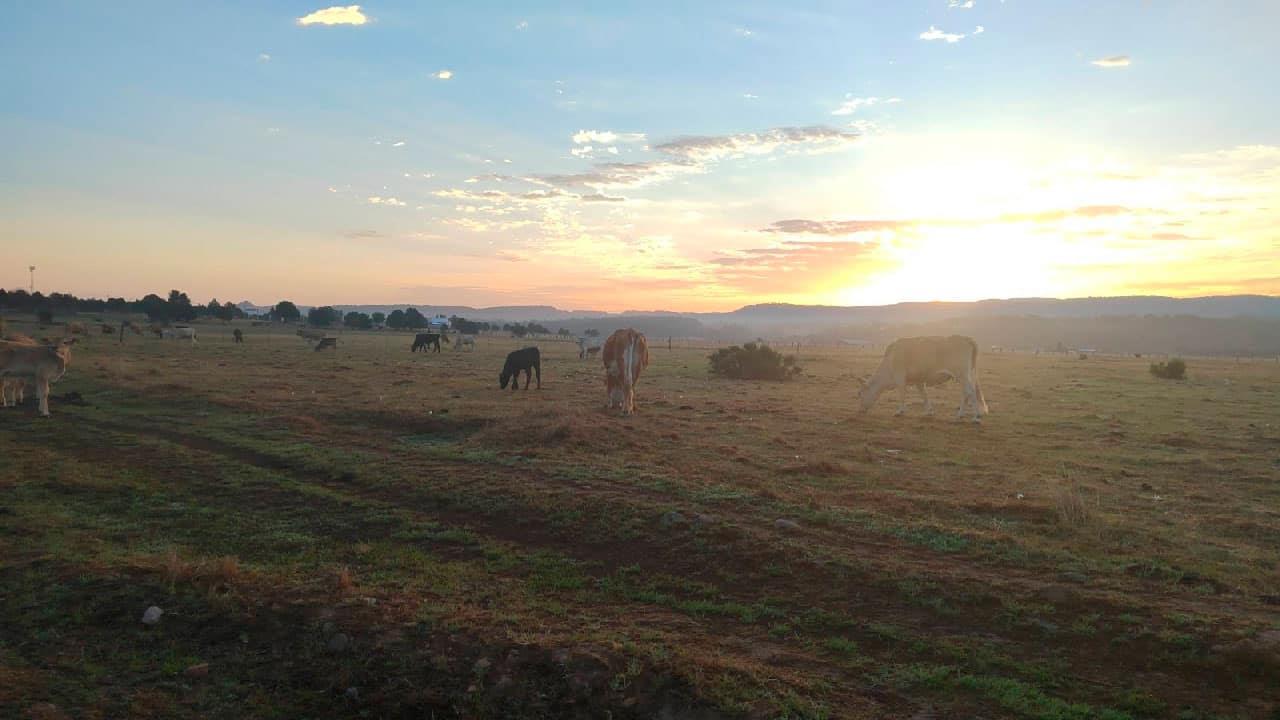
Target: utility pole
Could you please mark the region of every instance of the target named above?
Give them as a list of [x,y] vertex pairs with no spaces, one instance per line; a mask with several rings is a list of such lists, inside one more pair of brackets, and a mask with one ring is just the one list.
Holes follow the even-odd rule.
[[36,268],[34,265],[29,266],[30,280],[30,293],[34,295],[34,272]]

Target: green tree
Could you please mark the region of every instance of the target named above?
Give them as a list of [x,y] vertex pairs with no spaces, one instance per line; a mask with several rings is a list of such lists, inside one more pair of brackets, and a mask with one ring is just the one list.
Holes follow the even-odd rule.
[[272,310],[271,313],[274,319],[285,322],[296,322],[301,319],[301,313],[295,304],[290,301],[285,300],[277,303]]
[[408,326],[407,325],[404,311],[398,309],[393,311],[392,311],[386,320],[387,327],[394,329],[402,329]]
[[406,327],[415,329],[428,327],[428,319],[415,308],[411,307],[405,310],[405,315]]
[[374,324],[381,325],[385,324],[386,320],[386,315],[381,312],[375,312],[371,314],[371,319]]
[[352,311],[346,314],[343,319],[344,326],[356,329],[370,329],[374,323],[368,314]]
[[330,326],[341,319],[341,316],[337,310],[330,306],[320,306],[311,308],[308,312],[307,317],[307,323],[315,327],[326,327]]

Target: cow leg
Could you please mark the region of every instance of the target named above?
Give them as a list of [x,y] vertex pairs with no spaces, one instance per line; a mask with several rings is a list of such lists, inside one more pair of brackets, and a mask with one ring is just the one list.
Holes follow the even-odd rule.
[[924,405],[924,411],[926,415],[934,415],[934,409],[927,395],[926,385],[923,383],[917,386]]
[[48,417],[50,415],[48,405],[49,384],[47,379],[43,378],[36,378],[35,382],[40,415]]
[[895,413],[895,416],[900,416],[905,414],[907,408],[906,401],[906,387],[905,382],[900,382],[897,386],[898,397],[899,403],[898,408]]
[[541,387],[540,362],[534,365],[534,369],[536,373],[537,377],[537,387],[540,391]]

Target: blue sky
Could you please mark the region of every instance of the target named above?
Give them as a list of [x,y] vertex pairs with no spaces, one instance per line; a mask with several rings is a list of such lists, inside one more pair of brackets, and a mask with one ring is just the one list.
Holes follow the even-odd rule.
[[[1280,11],[1275,2],[1063,2],[932,0],[888,3],[435,4],[378,2],[344,12],[363,24],[301,24],[327,3],[22,3],[10,8],[0,39],[6,69],[0,101],[6,248],[0,286],[20,286],[33,262],[48,289],[129,296],[178,285],[198,297],[322,302],[551,303],[568,307],[710,309],[761,301],[860,303],[1038,294],[1280,292],[1276,213],[1280,102],[1272,73],[1280,54],[1272,36]],[[1018,278],[991,278],[992,257],[1013,258]]]

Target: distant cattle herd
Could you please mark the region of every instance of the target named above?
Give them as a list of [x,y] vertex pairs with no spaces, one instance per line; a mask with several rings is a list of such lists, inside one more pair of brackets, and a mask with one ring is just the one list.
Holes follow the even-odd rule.
[[[859,379],[858,410],[865,414],[885,391],[897,389],[899,415],[906,411],[906,390],[913,386],[920,393],[927,414],[934,412],[926,389],[956,379],[962,389],[957,417],[969,416],[977,423],[989,410],[977,377],[978,345],[971,337],[954,335],[902,338],[889,345],[873,375]],[[88,334],[85,324],[74,322],[66,324],[66,339],[55,343],[44,337],[41,342],[13,332],[0,341],[0,402],[5,407],[22,403],[26,389],[34,388],[41,415],[48,415],[49,384],[63,377],[69,365],[73,336]],[[646,336],[632,328],[623,328],[604,339],[594,335],[576,338],[580,359],[602,354],[608,409],[618,409],[625,416],[635,413],[635,389],[641,374],[651,361]],[[499,389],[519,388],[519,375],[524,374],[526,391],[533,382],[541,389],[541,352],[535,345],[508,353],[499,376]],[[410,347],[410,352],[439,352],[450,340],[444,332],[417,333]],[[167,327],[156,324],[146,328],[157,337],[197,342],[196,328],[180,325]],[[296,335],[315,344],[315,350],[336,349],[338,340],[321,330],[299,328]],[[142,334],[142,328],[127,319],[116,328],[102,323],[102,334],[118,334],[122,343],[127,332]],[[474,335],[457,334],[453,343],[454,350],[477,348]],[[232,334],[235,344],[244,343],[244,333],[236,327]]]

